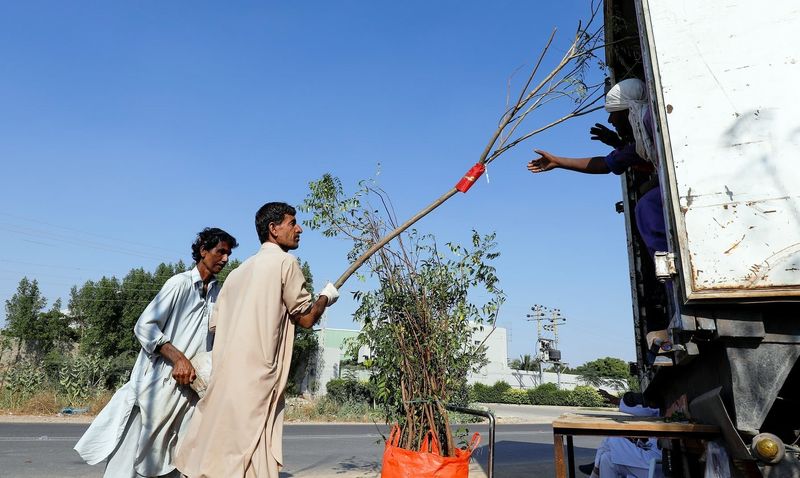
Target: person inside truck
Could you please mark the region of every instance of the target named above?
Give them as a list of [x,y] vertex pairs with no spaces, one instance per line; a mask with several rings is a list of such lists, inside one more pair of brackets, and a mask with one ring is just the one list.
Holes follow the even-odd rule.
[[[593,478],[626,478],[630,477],[645,478],[649,476],[649,469],[652,461],[661,460],[661,451],[658,447],[657,439],[650,438],[605,437],[597,450],[594,462],[579,466],[579,470]],[[641,393],[627,392],[621,398],[615,397],[606,392],[601,394],[619,407],[619,411],[635,416],[655,417],[660,415],[660,409],[647,406]],[[655,477],[663,477],[661,466],[655,466]]]
[[[543,150],[534,150],[539,156],[528,163],[527,169],[534,174],[541,173],[560,168],[588,174],[621,174],[630,168],[650,172],[655,170],[657,158],[653,141],[653,122],[651,112],[647,104],[647,95],[644,83],[638,79],[633,78],[620,81],[609,90],[605,98],[605,109],[609,114],[608,121],[617,131],[613,131],[599,123],[590,129],[591,139],[599,141],[614,148],[608,155],[583,158],[573,158],[558,156]],[[636,204],[635,213],[636,225],[652,259],[655,251],[668,251],[660,190],[657,180],[652,182]]]

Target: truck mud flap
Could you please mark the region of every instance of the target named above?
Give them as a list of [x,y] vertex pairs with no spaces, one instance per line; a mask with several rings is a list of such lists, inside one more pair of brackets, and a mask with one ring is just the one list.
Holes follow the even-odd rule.
[[715,425],[719,427],[724,440],[725,440],[728,450],[732,458],[740,460],[753,460],[752,455],[735,428],[733,423],[727,411],[720,395],[721,387],[716,388],[697,397],[690,402],[689,409],[692,417],[702,423]]

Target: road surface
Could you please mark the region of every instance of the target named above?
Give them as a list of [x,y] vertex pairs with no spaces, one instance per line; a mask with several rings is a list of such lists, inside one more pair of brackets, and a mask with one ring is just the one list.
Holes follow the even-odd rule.
[[[310,477],[373,478],[379,476],[380,464],[383,447],[381,435],[375,425],[315,424],[302,425],[286,424],[284,438],[284,453],[287,464],[280,478]],[[101,478],[103,470],[102,465],[89,466],[82,462],[72,448],[89,424],[65,423],[0,423],[0,478]],[[499,424],[497,430],[495,460],[495,476],[505,478],[553,476],[552,432],[550,424]],[[470,425],[471,432],[478,431],[483,435],[483,442],[474,455],[477,461],[472,465],[471,478],[485,476],[488,451],[488,425]],[[586,463],[592,460],[595,448],[601,440],[591,437],[575,437],[577,463]],[[386,427],[381,427],[380,432],[386,434]]]

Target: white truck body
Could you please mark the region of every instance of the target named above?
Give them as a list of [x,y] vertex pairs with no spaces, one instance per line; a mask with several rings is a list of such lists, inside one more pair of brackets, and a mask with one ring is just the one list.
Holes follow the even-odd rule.
[[[611,84],[627,78],[645,79],[656,126],[657,174],[631,168],[623,175],[621,208],[625,214],[638,373],[645,396],[667,410],[681,410],[699,422],[719,426],[727,454],[734,461],[733,476],[800,477],[800,414],[796,413],[800,398],[800,50],[794,38],[800,30],[800,0],[743,1],[739,0],[604,0],[606,55]],[[637,226],[635,210],[656,179],[660,185],[669,252],[674,256],[658,254],[654,262]],[[677,476],[682,475],[672,458],[691,456],[683,462],[685,476],[702,476],[702,458],[681,447],[668,447],[664,466]],[[759,443],[785,451],[771,456],[759,455]]]
[[642,0],[639,21],[643,20],[646,62],[651,65],[649,82],[656,106],[658,144],[666,164],[660,166],[662,189],[669,192],[667,220],[675,221],[668,230],[672,231],[685,300],[710,299],[718,300],[800,296],[800,52],[795,35],[800,31],[800,3],[796,0],[745,1],[739,0]]

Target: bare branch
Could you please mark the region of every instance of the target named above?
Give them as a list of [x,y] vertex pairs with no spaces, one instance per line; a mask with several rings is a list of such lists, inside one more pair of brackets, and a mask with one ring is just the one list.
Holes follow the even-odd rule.
[[[555,101],[575,97],[564,85],[574,83],[583,85],[582,75],[594,50],[601,48],[602,28],[589,31],[597,17],[601,6],[593,0],[589,18],[585,27],[580,21],[568,48],[554,68],[548,73],[532,88],[542,64],[554,41],[556,30],[552,31],[540,53],[534,66],[524,85],[520,90],[516,103],[507,108],[478,159],[479,164],[488,164],[510,149],[537,134],[573,118],[587,114],[600,108],[592,106],[603,97],[593,95],[595,90],[587,88],[586,97],[580,97],[576,102],[577,106],[567,114],[508,142],[527,117],[543,105]],[[410,219],[376,242],[343,273],[335,283],[336,287],[341,287],[350,276],[373,254],[412,225],[452,197],[458,191],[453,188]],[[383,195],[379,194],[385,210],[392,211],[389,215],[392,227],[397,223],[390,203],[385,203]]]
[[[603,106],[597,106],[597,107],[586,109],[566,115],[544,126],[530,132],[494,152],[487,161],[487,164],[494,160],[504,152],[535,135],[566,121],[572,118],[584,115],[603,108]],[[591,104],[595,103],[603,97],[597,97]]]

